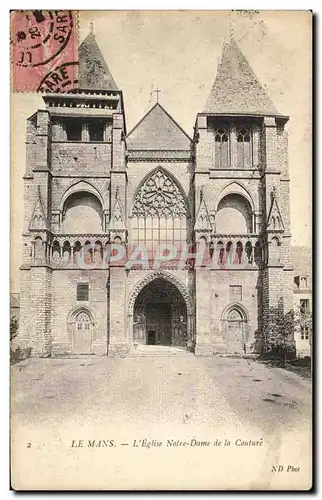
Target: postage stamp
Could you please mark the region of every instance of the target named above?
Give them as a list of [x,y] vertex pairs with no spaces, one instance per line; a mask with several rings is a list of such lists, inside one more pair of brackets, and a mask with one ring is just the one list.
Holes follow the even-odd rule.
[[77,12],[65,10],[25,10],[21,11],[12,11],[11,16],[11,53],[12,75],[12,91],[17,92],[28,92],[47,91],[64,92],[74,89],[77,83],[78,58],[77,53],[78,38],[77,27]]
[[312,355],[317,351],[313,329],[312,218],[312,10],[90,10],[86,11],[15,11],[12,15],[12,47],[13,88],[10,106],[10,248],[10,319],[0,333],[5,342],[10,341],[10,478],[13,491],[32,491],[310,491],[313,476]]

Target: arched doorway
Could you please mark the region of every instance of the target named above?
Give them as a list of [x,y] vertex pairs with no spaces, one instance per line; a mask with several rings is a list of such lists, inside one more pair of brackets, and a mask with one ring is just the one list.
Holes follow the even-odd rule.
[[224,329],[224,335],[226,340],[227,348],[228,353],[232,354],[236,354],[245,353],[247,338],[247,319],[246,314],[243,308],[237,304],[231,306],[225,310],[223,315]]
[[138,294],[134,303],[133,314],[133,343],[147,345],[169,345],[185,347],[189,347],[189,321],[187,307],[185,300],[176,285],[166,279],[159,277],[146,284]]
[[72,350],[73,354],[92,354],[93,323],[92,319],[89,312],[85,309],[81,309],[73,314],[72,323]]

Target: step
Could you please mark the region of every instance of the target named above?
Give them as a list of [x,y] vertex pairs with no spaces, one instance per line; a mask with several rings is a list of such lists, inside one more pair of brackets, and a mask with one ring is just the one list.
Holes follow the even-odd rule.
[[136,348],[131,349],[127,356],[132,357],[154,357],[185,356],[190,356],[194,354],[182,347],[168,346],[150,346],[145,345],[143,346],[139,346]]

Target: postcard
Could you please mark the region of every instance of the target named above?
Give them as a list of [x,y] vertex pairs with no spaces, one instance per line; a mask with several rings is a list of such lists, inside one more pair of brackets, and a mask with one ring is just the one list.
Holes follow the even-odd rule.
[[311,245],[312,121],[312,11],[138,11],[19,10],[10,12],[11,112],[11,250],[10,337],[11,384],[11,488],[18,491],[101,490],[260,490],[310,490],[312,486],[312,404],[311,359],[313,354]]

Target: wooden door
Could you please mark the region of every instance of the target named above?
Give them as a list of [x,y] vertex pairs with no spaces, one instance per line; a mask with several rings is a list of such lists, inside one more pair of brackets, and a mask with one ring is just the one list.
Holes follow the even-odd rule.
[[74,335],[73,350],[74,354],[92,354],[92,326],[91,321],[89,315],[85,312],[80,312],[76,318],[74,329]]
[[244,326],[243,319],[238,310],[231,310],[228,316],[228,333],[227,337],[228,348],[228,352],[232,354],[238,354],[244,352]]
[[[155,343],[161,345],[171,345],[171,309],[170,304],[158,303],[147,304],[146,323],[146,328],[147,332],[151,331],[155,331]],[[150,341],[147,337],[147,343]]]

